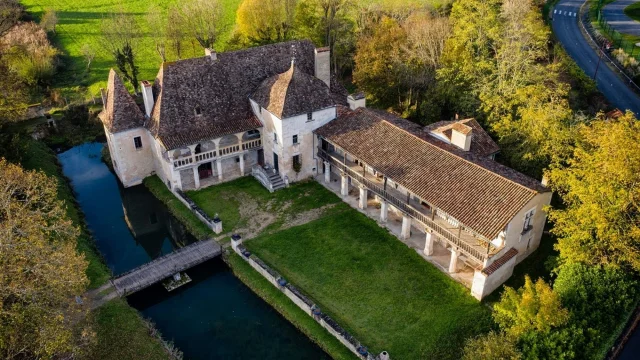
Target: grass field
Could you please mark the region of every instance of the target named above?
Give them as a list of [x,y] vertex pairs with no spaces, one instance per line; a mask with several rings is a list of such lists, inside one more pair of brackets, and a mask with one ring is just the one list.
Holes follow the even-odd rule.
[[445,275],[368,218],[355,210],[350,208],[332,212],[328,215],[303,225],[246,241],[246,247],[281,273],[285,278],[308,294],[331,316],[375,353],[385,350],[395,359],[459,359],[465,339],[488,331],[493,325],[488,308],[471,297],[468,290]]
[[624,13],[631,18],[637,21],[640,21],[640,3],[635,3],[633,4],[628,6],[624,9]]
[[[70,97],[74,91],[80,91],[79,87],[87,87],[90,95],[99,96],[99,88],[105,86],[109,69],[115,65],[112,58],[103,44],[101,33],[101,21],[110,12],[117,11],[121,8],[127,13],[135,17],[141,29],[141,36],[136,43],[137,62],[140,69],[140,80],[155,78],[161,61],[149,36],[150,30],[146,15],[152,4],[164,9],[178,2],[178,0],[156,0],[152,1],[134,0],[121,1],[105,0],[23,0],[21,1],[32,16],[38,19],[47,8],[53,8],[57,13],[59,21],[53,41],[65,54],[62,59],[64,65],[55,80],[55,87],[64,89]],[[222,48],[229,36],[235,22],[235,14],[241,0],[221,0],[223,11],[221,25],[225,30],[218,40],[216,47]],[[85,43],[91,46],[97,54],[89,73],[87,73],[85,60],[81,53],[81,49]],[[198,45],[192,46],[191,42],[184,43],[185,57],[202,56],[203,52]],[[173,55],[169,53],[169,58],[173,61]]]

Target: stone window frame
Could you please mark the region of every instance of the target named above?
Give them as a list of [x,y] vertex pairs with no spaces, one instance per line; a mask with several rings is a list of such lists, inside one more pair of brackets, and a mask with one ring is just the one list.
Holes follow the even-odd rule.
[[308,112],[307,115],[307,122],[310,122],[314,120],[313,117],[313,112]]
[[298,135],[299,134],[296,134],[292,136],[292,143],[295,145],[299,144]]
[[535,213],[536,208],[534,207],[526,212],[524,216],[524,218],[522,232],[523,235],[531,231],[533,227],[533,224],[532,224]]
[[141,150],[143,148],[142,139],[141,141],[141,136],[136,136],[133,138],[134,142],[134,146],[136,150]]

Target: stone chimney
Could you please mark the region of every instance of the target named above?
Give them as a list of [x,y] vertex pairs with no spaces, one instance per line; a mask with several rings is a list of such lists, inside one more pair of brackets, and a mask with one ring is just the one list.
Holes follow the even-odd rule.
[[470,150],[472,135],[472,129],[471,127],[461,123],[455,123],[451,128],[451,143],[456,146],[465,151],[469,151]]
[[330,87],[330,57],[331,53],[329,47],[325,47],[321,48],[315,48],[315,77],[321,80]]
[[365,94],[362,92],[357,92],[359,93],[352,94],[347,97],[347,99],[349,106],[351,110],[355,110],[358,108],[363,107],[361,108],[366,108],[366,101]]
[[215,50],[216,49],[209,48],[205,48],[205,56],[211,57],[210,58],[215,61],[216,59],[217,61],[217,54]]
[[150,117],[151,114],[153,109],[154,104],[154,100],[153,95],[152,86],[149,81],[145,81],[147,80],[141,82],[141,87],[143,98],[145,110],[146,117]]

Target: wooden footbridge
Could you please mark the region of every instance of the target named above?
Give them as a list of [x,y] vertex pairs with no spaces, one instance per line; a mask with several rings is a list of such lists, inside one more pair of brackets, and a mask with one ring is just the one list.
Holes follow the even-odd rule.
[[120,297],[129,295],[152,285],[175,274],[200,264],[221,254],[222,250],[221,246],[213,239],[198,241],[156,259],[139,267],[122,274],[110,281],[117,293]]

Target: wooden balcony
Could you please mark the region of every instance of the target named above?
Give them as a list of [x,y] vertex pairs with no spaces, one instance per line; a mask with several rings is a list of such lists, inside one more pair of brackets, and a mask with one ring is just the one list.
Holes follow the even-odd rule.
[[499,251],[490,241],[472,232],[462,224],[453,224],[442,217],[443,213],[433,206],[415,200],[389,186],[384,186],[384,179],[373,175],[366,171],[362,166],[348,160],[345,163],[343,155],[318,149],[318,156],[345,173],[356,183],[361,185],[380,197],[399,210],[433,231],[437,237],[455,247],[472,260],[482,265],[487,258]]
[[239,154],[245,151],[257,149],[263,146],[260,138],[256,139],[250,140],[241,143],[228,146],[218,149],[187,156],[176,159],[173,161],[174,169],[178,169],[185,168],[191,165],[213,160],[230,155]]

